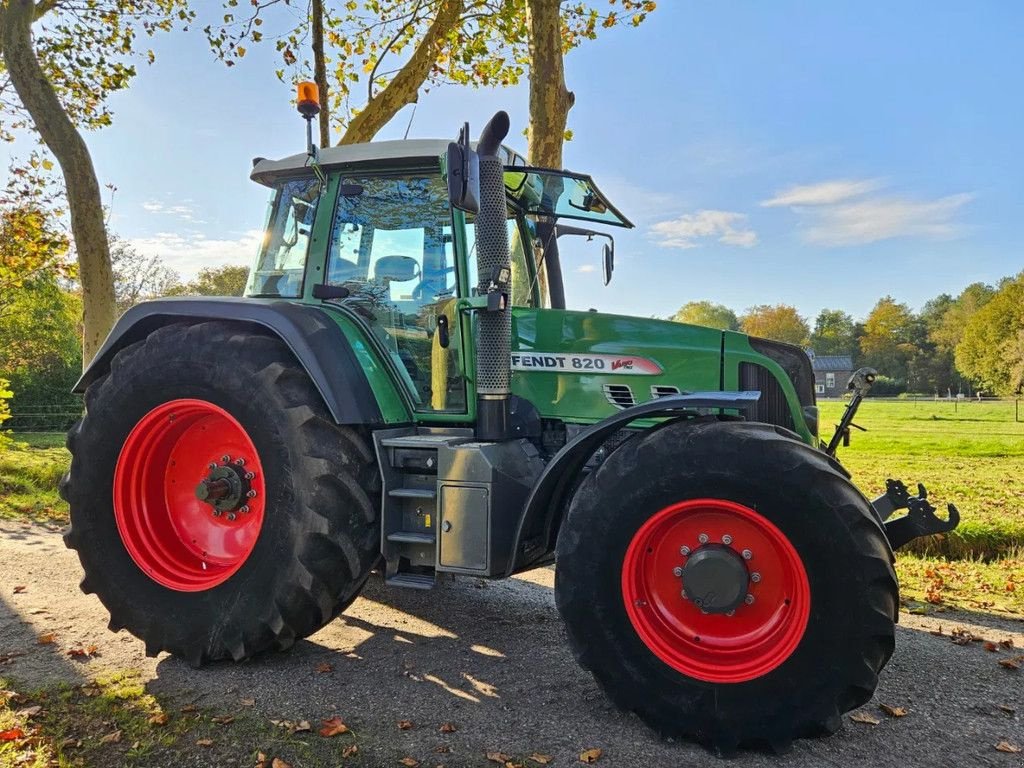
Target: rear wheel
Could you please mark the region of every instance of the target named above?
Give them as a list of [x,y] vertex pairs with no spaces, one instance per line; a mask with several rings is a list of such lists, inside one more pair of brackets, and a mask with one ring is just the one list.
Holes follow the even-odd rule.
[[577,657],[619,706],[635,713],[664,735],[694,737],[726,753],[745,743],[785,749],[793,738],[837,729],[841,713],[867,702],[893,649],[898,593],[889,545],[866,500],[824,455],[772,426],[739,422],[677,422],[640,435],[619,448],[580,486],[561,529],[557,549],[556,598]]
[[109,374],[92,385],[86,395],[87,416],[68,435],[73,464],[61,487],[71,509],[71,527],[65,538],[68,546],[77,550],[84,570],[83,591],[95,592],[111,613],[111,629],[125,628],[145,641],[147,654],[169,651],[196,663],[223,658],[244,659],[266,650],[283,648],[324,626],[356,597],[379,553],[377,518],[378,481],[372,452],[358,432],[333,424],[309,378],[280,341],[224,322],[166,326],[116,355]]

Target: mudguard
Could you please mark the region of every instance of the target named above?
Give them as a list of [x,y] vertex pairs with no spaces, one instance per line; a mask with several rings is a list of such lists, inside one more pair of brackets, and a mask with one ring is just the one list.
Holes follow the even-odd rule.
[[77,393],[84,393],[86,388],[109,370],[112,359],[120,349],[143,339],[159,327],[173,323],[196,324],[213,320],[219,320],[257,326],[281,339],[303,367],[321,394],[328,409],[338,424],[357,425],[378,425],[384,422],[376,397],[343,331],[328,313],[318,307],[283,301],[264,301],[241,298],[190,298],[161,299],[140,304],[128,310],[117,322],[97,354],[73,389]]
[[523,537],[525,531],[530,531],[539,520],[545,520],[545,539],[549,539],[564,504],[566,495],[578,478],[580,472],[603,443],[615,433],[636,420],[676,416],[699,409],[717,409],[740,410],[750,419],[755,413],[760,394],[757,390],[736,392],[707,392],[666,396],[625,409],[591,426],[566,443],[546,466],[534,485],[525,505],[516,530],[508,569],[505,575],[509,576],[543,557],[554,542],[549,541],[531,553],[525,551]]

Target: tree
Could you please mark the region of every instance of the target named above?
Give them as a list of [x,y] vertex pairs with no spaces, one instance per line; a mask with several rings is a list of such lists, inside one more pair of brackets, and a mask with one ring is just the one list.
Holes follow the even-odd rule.
[[[546,2],[545,13],[531,16],[549,33],[545,40],[558,40],[559,56],[609,27],[640,24],[657,5],[650,0],[605,0],[599,3],[573,2],[560,4],[555,0],[351,0],[343,4],[323,4],[315,0],[307,0],[307,11],[295,25],[293,16],[286,16],[288,26],[268,35],[268,8],[281,5],[281,0],[253,0],[246,15],[237,16],[238,0],[225,0],[224,23],[205,27],[213,51],[230,66],[245,56],[248,44],[274,38],[284,65],[276,74],[283,81],[289,69],[294,79],[314,73],[326,111],[321,113],[321,143],[325,142],[326,125],[342,133],[341,143],[369,141],[404,107],[416,103],[421,92],[438,85],[452,84],[488,87],[517,85],[531,62],[529,8]],[[301,59],[298,53],[309,40],[314,60]],[[550,128],[562,138],[564,126]],[[561,18],[552,25],[551,8]],[[544,50],[553,55],[556,46],[547,44]]]
[[[110,94],[127,87],[136,70],[129,60],[136,54],[135,40],[140,27],[147,34],[172,28],[176,20],[187,22],[192,18],[185,0],[90,0],[84,3],[73,0],[9,0],[0,7],[0,56],[17,100],[5,88],[0,98],[3,121],[0,132],[9,136],[12,129],[33,127],[60,165],[65,185],[83,295],[83,354],[86,364],[100,346],[116,315],[113,279],[100,190],[92,160],[79,128],[97,128],[109,124],[112,117],[105,100]],[[33,26],[39,32],[33,41]]]
[[928,337],[938,348],[952,353],[959,344],[970,319],[980,309],[995,295],[995,289],[991,286],[981,283],[973,283],[965,288],[955,300],[944,301],[948,298],[944,295],[928,303],[922,313],[928,327]]
[[864,333],[860,340],[863,364],[875,368],[882,374],[890,378],[906,382],[909,375],[909,362],[919,350],[919,342],[923,336],[923,327],[906,304],[898,303],[889,295],[879,300],[866,319],[864,325]]
[[241,296],[244,292],[248,277],[248,267],[236,265],[221,265],[223,266],[201,269],[196,278],[183,286],[171,292],[175,295],[230,296]]
[[142,255],[128,243],[115,236],[111,236],[111,252],[117,310],[119,314],[141,302],[171,294],[182,285],[177,272],[165,265],[159,257]]
[[816,355],[852,355],[856,347],[854,320],[849,314],[841,310],[822,309],[815,321],[814,329],[810,336],[810,345]]
[[792,306],[780,304],[778,305],[759,305],[749,308],[740,318],[740,328],[747,334],[803,346],[808,343],[810,332],[808,324]]
[[724,330],[739,331],[739,321],[735,313],[727,306],[704,300],[706,301],[691,301],[684,305],[671,317],[672,321]]
[[1024,367],[1024,342],[1021,337],[1024,332],[1024,271],[1015,277],[1002,281],[992,298],[973,314],[968,321],[955,353],[957,367],[981,385],[1006,393],[1013,393],[1022,383],[1021,372]]

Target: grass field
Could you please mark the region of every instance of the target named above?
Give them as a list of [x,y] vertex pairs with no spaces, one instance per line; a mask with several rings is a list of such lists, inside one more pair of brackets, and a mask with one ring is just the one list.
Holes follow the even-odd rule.
[[[962,520],[956,532],[915,541],[900,554],[897,564],[905,599],[912,610],[932,610],[946,606],[1007,612],[1024,616],[1024,423],[1015,422],[1014,402],[976,402],[867,400],[855,421],[869,431],[854,431],[851,446],[839,449],[839,457],[869,499],[882,493],[886,477],[899,478],[909,485],[923,481],[934,504],[941,510],[951,501],[960,509]],[[67,523],[67,509],[56,493],[56,485],[68,462],[62,436],[16,436],[27,448],[0,451],[0,517],[59,525]],[[821,405],[821,434],[830,435],[845,404],[825,401]]]

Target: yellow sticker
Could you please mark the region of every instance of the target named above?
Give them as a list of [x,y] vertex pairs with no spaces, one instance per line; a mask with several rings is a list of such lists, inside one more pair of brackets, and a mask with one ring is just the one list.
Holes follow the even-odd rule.
[[425,517],[425,527],[429,529],[431,526],[431,518],[430,514],[426,514]]

